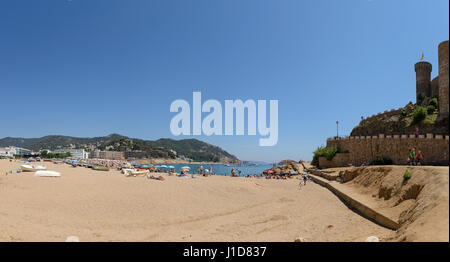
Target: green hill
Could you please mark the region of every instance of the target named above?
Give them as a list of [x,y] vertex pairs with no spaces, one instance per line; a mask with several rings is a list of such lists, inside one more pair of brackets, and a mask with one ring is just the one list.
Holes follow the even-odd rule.
[[52,150],[60,148],[82,148],[88,151],[94,151],[94,149],[127,152],[125,151],[144,152],[147,157],[156,158],[170,158],[174,159],[183,156],[191,159],[195,161],[224,162],[240,162],[237,158],[219,147],[206,143],[196,139],[185,139],[181,140],[167,139],[161,139],[154,141],[131,138],[116,134],[112,134],[104,137],[82,138],[66,136],[53,135],[40,138],[17,138],[7,137],[0,140],[0,146],[14,146],[27,148],[36,151],[44,149]]

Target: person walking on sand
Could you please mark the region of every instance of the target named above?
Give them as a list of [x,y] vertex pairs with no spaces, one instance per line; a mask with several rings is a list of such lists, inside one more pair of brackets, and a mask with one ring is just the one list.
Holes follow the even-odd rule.
[[307,174],[305,171],[302,175],[303,180],[303,184],[306,185],[307,179]]

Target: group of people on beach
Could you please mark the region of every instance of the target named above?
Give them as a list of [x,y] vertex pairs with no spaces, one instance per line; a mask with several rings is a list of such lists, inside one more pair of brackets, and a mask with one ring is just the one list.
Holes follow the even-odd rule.
[[215,175],[212,170],[212,165],[210,165],[208,169],[203,169],[203,165],[202,167],[201,165],[197,167],[197,172],[198,174],[206,177],[206,176]]
[[407,158],[408,165],[422,165],[423,159],[423,155],[421,151],[419,149],[416,154],[416,149],[414,148],[412,148],[409,154],[408,159]]
[[231,170],[231,177],[240,177],[241,175],[241,170],[239,169],[237,169],[238,175],[236,175],[236,173],[233,167]]

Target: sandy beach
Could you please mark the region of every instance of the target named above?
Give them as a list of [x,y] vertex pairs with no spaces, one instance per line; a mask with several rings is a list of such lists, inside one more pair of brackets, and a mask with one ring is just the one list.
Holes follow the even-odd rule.
[[236,178],[219,176],[201,177],[194,179],[163,175],[166,180],[160,181],[139,177],[126,177],[118,171],[102,172],[80,167],[76,168],[63,164],[44,163],[48,169],[61,172],[62,176],[57,178],[36,177],[31,173],[11,174],[5,175],[6,171],[18,168],[22,163],[0,160],[0,241],[64,241],[70,235],[78,236],[81,241],[287,241],[291,242],[300,237],[308,241],[364,241],[368,236],[375,235],[382,239],[392,233],[392,231],[373,223],[350,210],[334,195],[324,188],[312,182],[303,187],[299,187],[299,180],[271,180],[251,178]]

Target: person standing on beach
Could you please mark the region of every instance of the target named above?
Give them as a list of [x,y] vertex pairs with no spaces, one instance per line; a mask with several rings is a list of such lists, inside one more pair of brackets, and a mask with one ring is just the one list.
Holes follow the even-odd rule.
[[302,175],[304,185],[306,185],[307,179],[307,174],[305,171]]
[[237,171],[238,169],[238,175],[240,178],[241,174],[241,171],[238,167]]
[[233,167],[231,170],[231,176],[234,177],[235,176],[235,172]]
[[423,161],[423,156],[420,150],[419,150],[416,157],[416,165],[421,165],[422,159]]
[[410,163],[411,165],[415,165],[416,157],[415,148],[412,148],[411,152],[410,153]]

